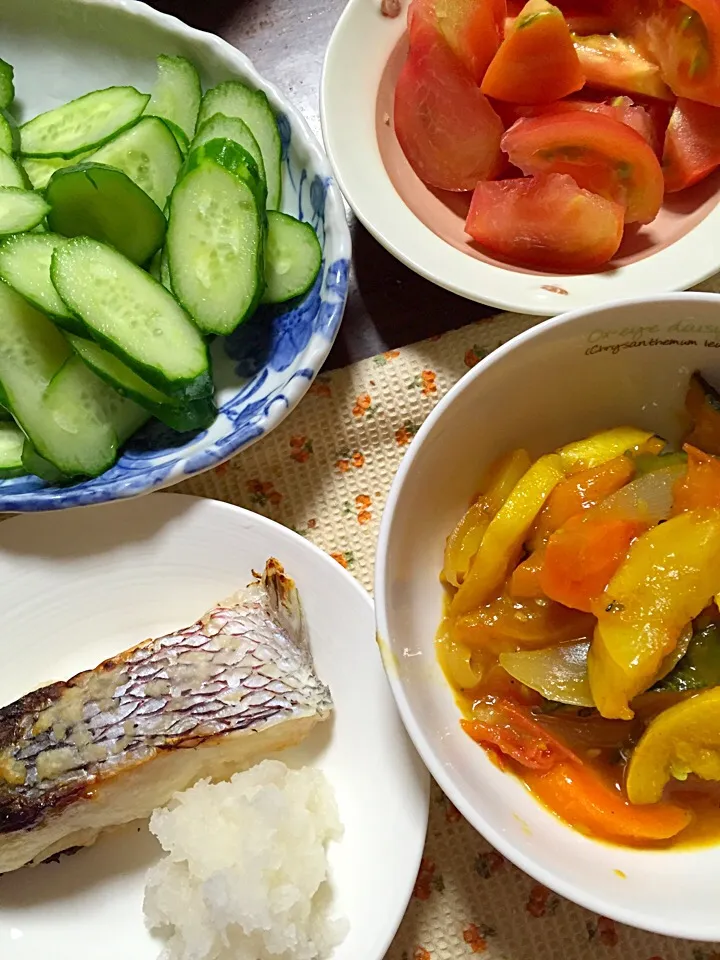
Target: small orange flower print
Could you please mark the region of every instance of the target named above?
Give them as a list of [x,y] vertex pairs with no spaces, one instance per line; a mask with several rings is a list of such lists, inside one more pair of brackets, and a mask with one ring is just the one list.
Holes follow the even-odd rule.
[[423,856],[420,866],[419,871],[413,891],[413,897],[421,901],[427,901],[431,895],[433,886],[433,882],[436,866],[432,861]]
[[279,506],[283,498],[282,494],[275,490],[273,483],[269,482],[262,482],[258,480],[250,480],[247,484],[247,488],[250,494],[250,499],[253,504],[263,507],[269,503],[273,506]]
[[355,504],[357,511],[357,520],[363,526],[372,520],[372,512],[368,509],[372,506],[372,501],[370,497],[364,494],[362,494],[355,497]]
[[536,918],[543,917],[546,913],[550,896],[550,892],[547,888],[540,884],[535,884],[532,888],[526,906],[526,910],[532,916]]
[[332,398],[332,392],[329,381],[319,376],[310,387],[308,393],[319,397]]
[[477,954],[485,952],[488,946],[487,941],[481,933],[479,928],[473,923],[463,931],[463,939],[471,948],[472,952]]
[[474,867],[479,876],[485,879],[489,879],[496,873],[503,868],[506,862],[504,858],[496,851],[492,850],[485,853],[479,854],[474,863]]
[[313,450],[312,442],[304,436],[293,436],[290,440],[290,445],[291,451],[290,455],[292,459],[299,463],[305,463],[309,458]]
[[309,519],[308,518],[307,525],[308,529],[315,529],[317,526],[317,519],[313,518]]
[[451,801],[447,800],[445,814],[446,822],[450,824],[456,823],[462,820],[462,816],[458,810]]
[[365,463],[365,458],[363,454],[359,451],[355,451],[352,456],[351,461],[353,468],[359,469],[363,467]]
[[619,939],[616,927],[614,921],[604,917],[599,917],[597,928],[599,941],[605,946],[614,947],[617,945]]
[[337,460],[335,466],[340,472],[345,473],[349,471],[351,466],[349,459],[343,459],[345,458]]
[[426,396],[437,393],[436,378],[436,373],[430,370],[424,370],[421,375],[422,387],[422,393]]
[[352,410],[353,415],[357,417],[363,417],[371,408],[372,401],[370,395],[366,393],[367,394],[362,394],[357,397]]
[[474,366],[487,356],[488,352],[487,350],[477,345],[474,345],[466,351],[464,358],[465,365],[470,368]]
[[417,432],[418,426],[411,421],[406,420],[404,424],[396,431],[395,436],[396,441],[399,446],[404,446],[409,444]]
[[413,960],[431,960],[431,955],[424,947],[418,946],[415,950],[413,954]]
[[355,562],[354,553],[351,551],[346,551],[344,552],[334,552],[330,554],[331,558],[335,560],[339,564],[346,569],[351,569]]
[[228,461],[224,463],[220,464],[215,468],[214,473],[218,476],[224,476],[228,472],[230,465]]

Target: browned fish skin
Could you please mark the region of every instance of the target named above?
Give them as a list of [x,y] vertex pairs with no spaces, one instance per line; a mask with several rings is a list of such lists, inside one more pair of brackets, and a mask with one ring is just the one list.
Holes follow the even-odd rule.
[[324,719],[332,708],[329,692],[316,676],[306,640],[297,592],[277,561],[270,560],[263,574],[239,600],[218,605],[192,626],[158,639],[147,641],[89,671],[30,693],[0,711],[0,874],[3,836],[39,827],[76,801],[91,800],[100,785],[155,758],[161,752],[198,747],[238,731],[252,732],[299,717]]

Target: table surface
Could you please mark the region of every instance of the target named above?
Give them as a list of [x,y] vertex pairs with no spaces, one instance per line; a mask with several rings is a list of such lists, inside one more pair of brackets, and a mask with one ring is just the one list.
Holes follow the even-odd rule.
[[[323,58],[329,38],[345,4],[345,0],[168,0],[147,0],[156,9],[175,15],[191,25],[218,34],[248,55],[263,75],[277,85],[303,112],[317,136],[321,138],[319,115],[319,89]],[[327,365],[335,368],[459,327],[494,313],[491,309],[446,292],[416,275],[384,250],[350,213],[354,258],[348,303],[343,324]]]

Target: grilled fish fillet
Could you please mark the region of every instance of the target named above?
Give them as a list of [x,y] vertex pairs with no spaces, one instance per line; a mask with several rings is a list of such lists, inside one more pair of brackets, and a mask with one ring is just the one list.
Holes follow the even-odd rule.
[[194,625],[159,639],[146,641],[89,671],[30,693],[0,710],[0,874],[40,862],[61,851],[92,844],[103,829],[149,816],[154,809],[201,778],[224,779],[271,753],[300,742],[318,721],[328,718],[332,708],[330,693],[315,674],[297,590],[275,559],[246,590],[211,610]]

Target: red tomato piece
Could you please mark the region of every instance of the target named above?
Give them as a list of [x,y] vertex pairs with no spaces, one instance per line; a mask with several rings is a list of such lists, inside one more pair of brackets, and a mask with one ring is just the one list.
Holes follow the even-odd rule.
[[[586,13],[569,9],[564,9],[562,4],[559,4],[571,34],[582,36],[597,34],[608,34],[613,32],[615,28],[615,22],[608,14],[598,13]],[[510,32],[515,24],[517,16],[508,16],[505,21],[505,37]]]
[[593,113],[599,113],[626,124],[639,133],[657,152],[662,142],[658,137],[656,124],[647,109],[643,106],[635,105],[629,97],[619,96],[607,101],[593,101],[578,99],[567,99],[548,104],[533,104],[514,107],[514,120],[524,118],[582,111]]
[[548,770],[559,763],[577,762],[577,758],[568,747],[541,726],[528,709],[505,698],[489,697],[486,702],[477,701],[474,707],[474,720],[461,720],[461,727],[474,741],[485,746],[494,747],[526,768],[536,770]]
[[503,130],[502,122],[465,68],[455,56],[438,31],[416,20],[413,25],[413,39],[411,49],[396,86],[394,112],[395,132],[406,157],[419,177],[433,187],[453,191],[470,191],[481,180],[493,177],[501,169],[503,160],[499,145]]
[[560,11],[545,0],[529,0],[489,66],[482,83],[482,90],[486,95],[505,101],[525,103],[550,102],[561,98],[581,88],[585,80],[567,25]]
[[720,166],[720,108],[682,98],[676,104],[667,129],[662,162],[667,192],[676,192],[697,183]]
[[506,0],[413,0],[408,10],[408,21],[410,29],[411,45],[418,23],[422,22],[427,26],[438,29],[453,51],[476,81],[480,83],[490,62],[496,54],[502,40],[504,23],[507,11]]
[[467,233],[486,248],[512,261],[532,267],[575,272],[592,269],[606,263],[616,252],[622,239],[624,214],[623,207],[579,187],[571,177],[563,174],[551,174],[537,177],[477,183],[466,224]]
[[502,147],[512,162],[526,174],[555,173],[569,174],[582,187],[625,207],[625,222],[649,223],[656,217],[663,199],[664,182],[659,160],[643,137],[625,124],[606,116],[578,111],[520,120],[503,136]]
[[673,100],[673,93],[663,80],[659,66],[641,53],[629,40],[611,35],[573,36],[578,58],[588,86],[614,90],[622,93],[637,94],[668,100]]
[[637,10],[634,26],[640,41],[646,46],[649,53],[659,64],[665,81],[677,95],[720,107],[720,6],[716,0],[649,0],[646,10]]

